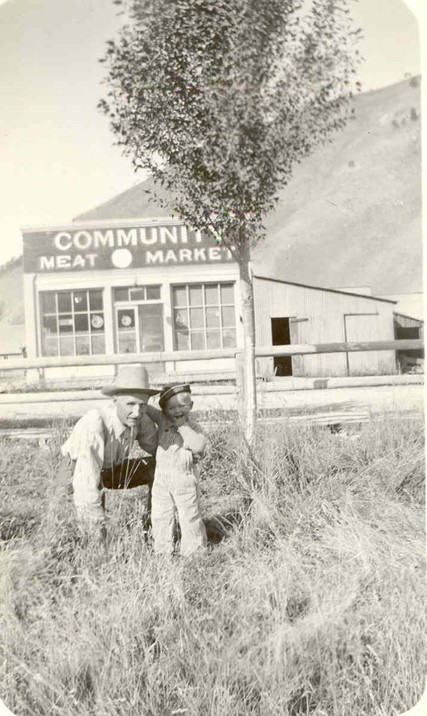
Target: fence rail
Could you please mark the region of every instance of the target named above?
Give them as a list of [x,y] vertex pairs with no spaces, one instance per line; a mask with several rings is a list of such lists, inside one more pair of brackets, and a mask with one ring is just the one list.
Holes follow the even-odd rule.
[[[221,358],[234,358],[242,352],[234,347],[227,349],[215,349],[208,351],[187,351],[157,352],[138,354],[56,357],[23,358],[0,361],[0,372],[39,369],[62,367],[101,366],[130,364],[204,360],[211,360]],[[285,356],[333,353],[396,350],[421,350],[425,347],[423,341],[419,339],[404,340],[315,344],[309,344],[278,346],[255,347],[255,357],[276,357]]]

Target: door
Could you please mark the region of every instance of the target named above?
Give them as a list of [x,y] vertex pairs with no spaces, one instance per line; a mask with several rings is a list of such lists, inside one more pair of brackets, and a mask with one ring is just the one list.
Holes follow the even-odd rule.
[[164,350],[163,328],[163,304],[146,304],[138,306],[139,342],[139,350],[141,353],[146,352],[155,352]]
[[[344,314],[345,330],[345,338],[346,342],[366,342],[378,340],[379,332],[379,328],[378,324],[379,318],[378,314]],[[347,359],[348,375],[373,375],[378,374],[379,368],[379,353],[374,351],[367,352],[355,352],[347,353]]]
[[[290,345],[290,332],[289,317],[280,317],[276,318],[271,318],[272,338],[272,346]],[[274,374],[277,376],[292,376],[292,356],[282,356],[280,357],[274,357],[273,360]]]
[[[301,318],[290,318],[290,341],[292,345],[301,345],[309,343],[309,321],[307,317]],[[293,375],[297,377],[305,376],[307,373],[307,368],[311,368],[312,356],[300,355],[292,356]],[[308,367],[306,364],[308,360]]]
[[136,309],[132,306],[124,308],[116,308],[116,324],[117,346],[119,353],[133,353],[137,352],[137,340],[136,317]]
[[[138,307],[138,331],[139,353],[152,352],[162,352],[164,348],[163,321],[163,304],[140,304]],[[163,372],[164,366],[164,362],[154,362],[146,365],[150,373]]]

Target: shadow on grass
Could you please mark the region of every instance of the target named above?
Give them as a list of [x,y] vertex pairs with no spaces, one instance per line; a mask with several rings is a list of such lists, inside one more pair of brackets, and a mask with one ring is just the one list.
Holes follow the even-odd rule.
[[217,514],[203,520],[204,522],[207,533],[208,542],[212,544],[218,544],[225,540],[229,536],[232,531],[242,523],[245,516],[245,510],[231,510],[223,514]]

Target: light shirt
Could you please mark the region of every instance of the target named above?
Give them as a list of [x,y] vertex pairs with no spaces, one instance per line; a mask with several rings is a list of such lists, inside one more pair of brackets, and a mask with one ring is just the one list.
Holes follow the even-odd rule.
[[198,477],[197,459],[203,455],[207,445],[207,439],[200,425],[190,417],[186,424],[176,428],[163,412],[149,405],[146,412],[157,424],[159,428],[158,446],[156,456],[156,464],[155,479],[161,476],[166,479],[170,476],[175,476],[192,474]]
[[126,458],[141,457],[145,454],[154,455],[157,447],[157,430],[155,425],[147,414],[141,414],[137,430],[132,429],[122,424],[118,417],[115,404],[111,403],[104,408],[90,410],[76,423],[71,435],[61,448],[62,454],[75,462],[73,478],[73,498],[77,510],[83,511],[85,520],[98,522],[103,520],[101,470],[121,464]]

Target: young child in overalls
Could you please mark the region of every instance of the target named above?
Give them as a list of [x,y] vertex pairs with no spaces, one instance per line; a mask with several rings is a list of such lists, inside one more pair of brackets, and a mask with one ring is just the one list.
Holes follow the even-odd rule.
[[159,404],[161,411],[148,405],[148,414],[158,425],[159,431],[152,499],[152,530],[155,554],[172,554],[175,512],[176,510],[181,531],[181,555],[188,555],[198,550],[206,551],[207,545],[206,530],[202,519],[199,498],[199,472],[197,464],[206,449],[207,440],[200,426],[190,415],[192,405],[190,385],[184,384],[176,384],[163,387],[160,393]]

